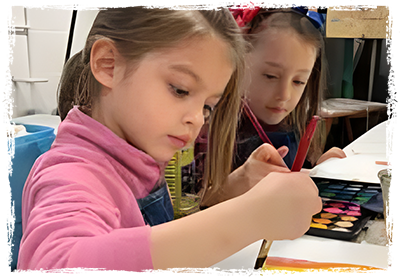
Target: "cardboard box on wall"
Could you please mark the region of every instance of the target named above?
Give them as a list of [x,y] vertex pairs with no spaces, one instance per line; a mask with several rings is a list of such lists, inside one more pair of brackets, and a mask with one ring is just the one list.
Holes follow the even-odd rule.
[[363,5],[337,5],[329,6],[327,10],[326,21],[326,38],[351,38],[374,39],[392,39],[392,52],[394,55],[394,72],[400,72],[400,8],[400,4],[387,4],[383,5],[373,4],[367,4]]
[[389,14],[389,9],[385,6],[379,6],[375,8],[359,7],[332,7],[327,9],[326,28],[326,38],[359,38],[382,39],[387,39],[387,30]]

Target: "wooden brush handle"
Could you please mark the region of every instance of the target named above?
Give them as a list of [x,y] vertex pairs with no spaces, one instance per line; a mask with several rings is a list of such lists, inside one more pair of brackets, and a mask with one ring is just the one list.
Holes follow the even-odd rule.
[[263,242],[258,255],[254,269],[258,269],[262,268],[268,256],[269,251],[273,241],[269,240],[263,240]]

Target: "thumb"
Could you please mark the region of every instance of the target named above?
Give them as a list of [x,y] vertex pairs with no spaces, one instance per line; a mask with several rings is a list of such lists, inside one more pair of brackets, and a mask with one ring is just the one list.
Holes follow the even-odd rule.
[[[272,145],[265,143],[264,144],[257,148],[252,154],[256,160],[262,161],[268,163],[275,165],[280,166],[287,168],[286,164],[285,163],[282,158],[281,153],[277,150]],[[288,151],[284,149],[288,147],[283,147],[285,148],[280,148],[283,154],[284,153]]]
[[290,149],[286,146],[283,146],[277,149],[277,150],[281,157],[283,158],[288,154],[289,150]]

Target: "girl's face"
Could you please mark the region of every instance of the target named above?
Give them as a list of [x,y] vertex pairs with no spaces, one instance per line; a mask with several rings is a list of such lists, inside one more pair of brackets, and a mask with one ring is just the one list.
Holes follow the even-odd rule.
[[270,29],[263,32],[254,47],[254,49],[246,58],[248,69],[246,76],[248,83],[246,94],[250,107],[257,118],[264,123],[271,125],[275,125],[281,122],[297,105],[302,95],[314,65],[316,58],[316,50],[311,44],[307,44],[300,40],[298,36],[292,32],[284,30]]
[[176,151],[189,146],[193,143],[203,125],[205,118],[218,103],[233,72],[233,68],[229,58],[229,49],[223,41],[217,38],[201,38],[182,43],[178,47],[146,55],[140,62],[138,66],[127,75],[124,66],[118,67],[114,71],[114,83],[111,93],[105,97],[108,98],[104,116],[105,124],[115,133],[128,142],[151,156],[158,162],[168,162]]

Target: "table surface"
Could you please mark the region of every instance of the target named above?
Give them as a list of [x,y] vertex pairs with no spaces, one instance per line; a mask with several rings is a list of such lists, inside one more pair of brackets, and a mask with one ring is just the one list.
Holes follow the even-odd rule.
[[[362,231],[357,237],[350,241],[338,240],[314,236],[306,235],[294,240],[273,241],[267,256],[278,257],[312,261],[316,262],[339,263],[343,263],[359,265],[382,268],[387,268],[389,260],[389,250],[386,232],[385,223],[383,219],[369,220],[366,225],[367,229]],[[310,170],[310,176],[342,179],[349,180],[356,180],[374,183],[379,183],[377,176],[378,171],[389,167],[375,164],[375,161],[387,161],[386,134],[387,121],[371,129],[347,146],[344,150],[348,158],[343,159],[331,159]],[[242,260],[248,262],[248,256],[253,253],[242,251],[235,254],[234,258],[229,258],[214,266],[224,269],[233,268],[240,268],[244,264],[237,262]],[[360,170],[360,165],[365,168]],[[253,243],[253,252],[255,247]]]
[[338,117],[351,116],[377,111],[382,111],[387,109],[387,104],[383,103],[367,101],[353,99],[339,98],[330,98],[332,99],[327,99],[322,102],[321,113],[322,118],[333,118]]
[[[388,264],[389,251],[385,231],[385,224],[383,220],[368,221],[366,231],[361,232],[359,236],[351,242],[306,235],[294,240],[273,241],[268,256],[281,257],[319,262],[347,263],[386,268]],[[374,161],[381,160],[387,161],[386,144],[386,121],[373,128],[343,149],[348,157],[342,160],[336,159],[330,159],[310,170],[310,176],[354,180],[358,180],[367,182],[380,183],[376,175],[378,171],[389,166],[376,165]],[[233,269],[252,268],[254,264],[261,246],[260,240],[219,263],[213,266],[222,269]],[[15,123],[44,125],[54,127],[56,133],[60,120],[59,116],[49,115],[32,115],[13,119]],[[353,165],[359,165],[356,167],[348,167]]]

